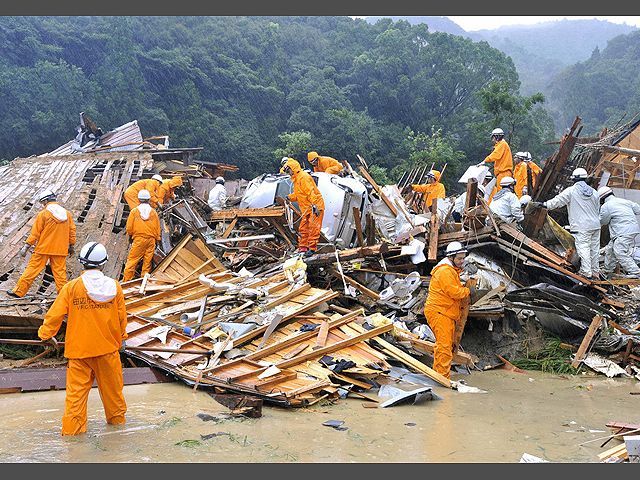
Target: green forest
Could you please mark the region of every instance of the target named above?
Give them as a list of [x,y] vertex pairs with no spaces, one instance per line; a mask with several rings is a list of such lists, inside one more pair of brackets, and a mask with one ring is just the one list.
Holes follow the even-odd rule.
[[361,19],[327,17],[0,17],[0,132],[0,158],[7,160],[47,152],[73,138],[81,110],[87,113],[105,132],[136,118],[145,137],[169,134],[172,147],[204,147],[199,159],[237,164],[243,178],[277,170],[282,153],[304,161],[308,150],[354,162],[358,153],[365,158],[381,181],[397,179],[403,170],[422,164],[448,165],[443,183],[453,187],[466,166],[480,161],[491,151],[490,130],[499,126],[505,130],[513,151],[528,150],[539,162],[554,151],[554,126],[542,95],[521,96],[520,81],[511,58],[483,41],[475,42],[465,37],[430,31],[426,25],[382,19],[372,25]]

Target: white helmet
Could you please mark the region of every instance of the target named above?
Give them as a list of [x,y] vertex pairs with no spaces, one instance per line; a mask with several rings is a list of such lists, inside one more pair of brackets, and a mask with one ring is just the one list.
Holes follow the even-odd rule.
[[163,181],[163,177],[161,175],[157,174],[156,174],[151,177],[151,178],[156,180],[160,182],[162,182]]
[[56,194],[51,190],[47,189],[39,195],[38,200],[41,202],[46,203],[44,202],[55,200],[56,196]]
[[145,189],[143,189],[138,192],[138,199],[141,200],[150,200],[151,198],[151,196],[149,191]]
[[288,157],[284,156],[286,157],[282,157],[281,162],[281,166],[284,166],[288,160]]
[[603,186],[598,189],[597,192],[601,200],[612,194],[613,194],[613,192],[611,188],[607,186]]
[[516,152],[514,155],[515,158],[519,158],[524,160],[526,158],[526,154],[525,152],[519,151],[520,152]]
[[532,199],[532,197],[528,195],[522,195],[524,196],[520,197],[520,202],[521,206],[523,206],[530,202]]
[[523,160],[526,162],[528,162],[532,160],[532,156],[531,156],[530,152],[523,152],[525,156],[524,156]]
[[496,128],[491,132],[491,136],[504,136],[504,131],[500,128]]
[[583,168],[577,168],[572,172],[571,179],[585,179],[589,176],[588,175],[587,171]]
[[79,261],[86,267],[95,267],[103,265],[107,262],[108,258],[106,248],[101,243],[93,242],[87,242],[82,248],[79,255]]
[[455,255],[459,253],[467,253],[467,249],[459,242],[456,241],[449,243],[446,248],[446,256],[451,256]]
[[221,176],[219,176],[215,179],[215,183],[219,184],[223,184],[225,183],[225,179]]
[[500,186],[502,187],[514,185],[516,183],[514,179],[512,177],[508,176],[504,177],[503,177],[500,182]]

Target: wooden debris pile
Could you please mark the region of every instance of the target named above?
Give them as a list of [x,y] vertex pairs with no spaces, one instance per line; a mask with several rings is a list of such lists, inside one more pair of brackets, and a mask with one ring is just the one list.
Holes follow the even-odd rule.
[[[381,336],[394,328],[391,322],[367,329],[363,309],[346,310],[328,304],[339,295],[336,291],[313,287],[305,281],[304,270],[291,273],[279,266],[279,271],[262,276],[242,276],[225,269],[197,236],[187,236],[149,276],[123,284],[128,315],[127,353],[132,357],[172,373],[194,387],[214,387],[221,390],[257,396],[273,403],[289,406],[309,405],[322,398],[338,398],[340,389],[350,391],[354,395],[366,396],[366,391],[385,381],[389,358],[394,358],[415,371],[425,374],[447,388],[452,383]],[[418,347],[433,351],[433,344],[406,337],[408,341],[415,340]],[[365,342],[375,339],[377,349]]]

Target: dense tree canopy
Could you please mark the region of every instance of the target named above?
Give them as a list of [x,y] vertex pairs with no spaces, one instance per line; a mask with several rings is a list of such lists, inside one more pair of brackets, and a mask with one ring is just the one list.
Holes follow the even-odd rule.
[[[478,162],[492,149],[488,133],[498,125],[508,131],[507,119],[515,120],[519,138],[534,155],[546,157],[553,134],[544,111],[538,104],[534,115],[528,101],[518,96],[519,80],[511,59],[485,42],[428,30],[427,26],[382,19],[373,25],[347,17],[0,17],[0,159],[43,153],[74,137],[79,112],[86,111],[105,131],[137,118],[145,136],[169,134],[172,146],[204,146],[203,159],[237,164],[246,178],[277,168],[280,154],[295,140],[324,155],[354,161],[358,153],[394,181],[399,163],[409,167],[416,156],[415,137],[432,138],[437,131],[437,145],[430,152],[448,152],[449,158],[434,159],[438,168],[448,161],[447,176],[453,180],[467,165]],[[513,109],[501,118],[485,98],[492,89],[509,93]]]

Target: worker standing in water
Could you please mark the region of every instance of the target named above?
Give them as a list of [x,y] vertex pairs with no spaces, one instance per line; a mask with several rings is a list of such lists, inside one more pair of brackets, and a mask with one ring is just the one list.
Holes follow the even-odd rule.
[[460,242],[453,241],[446,247],[446,256],[432,269],[427,298],[424,308],[425,317],[436,338],[433,369],[445,377],[450,379],[450,372],[453,356],[455,329],[456,323],[460,321],[462,300],[470,296],[470,289],[462,285],[460,276],[467,251]]
[[45,315],[43,324],[37,329],[40,340],[58,350],[58,345],[55,336],[66,318],[64,355],[67,359],[65,408],[62,420],[62,435],[77,435],[87,431],[87,403],[89,394],[95,379],[104,408],[107,424],[124,424],[127,407],[123,393],[123,374],[119,351],[125,347],[127,320],[124,296],[120,284],[115,280],[104,275],[102,270],[108,259],[107,251],[101,243],[87,242],[80,251],[79,260],[84,269],[80,276],[66,283]]

